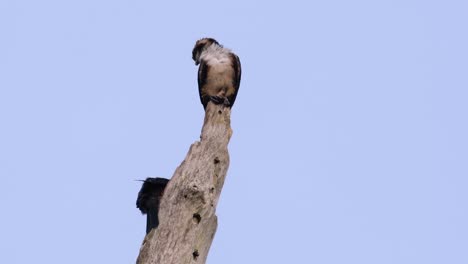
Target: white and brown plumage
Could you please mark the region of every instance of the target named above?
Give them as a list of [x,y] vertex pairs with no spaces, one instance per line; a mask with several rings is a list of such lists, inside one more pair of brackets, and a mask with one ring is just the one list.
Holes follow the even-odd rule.
[[196,65],[200,64],[198,72],[198,82],[200,99],[205,109],[210,100],[216,104],[223,104],[229,107],[232,107],[235,101],[239,89],[241,77],[241,65],[238,56],[228,49],[219,44],[217,41],[211,38],[204,38],[197,41],[192,52],[192,57]]

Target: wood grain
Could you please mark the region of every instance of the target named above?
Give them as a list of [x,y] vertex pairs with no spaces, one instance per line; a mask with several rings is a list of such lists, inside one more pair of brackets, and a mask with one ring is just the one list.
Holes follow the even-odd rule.
[[136,264],[172,264],[205,263],[217,226],[216,208],[229,166],[229,160],[228,145],[232,132],[230,125],[230,118],[231,110],[221,105],[216,105],[210,102],[207,107],[200,140],[192,144],[184,160],[179,166],[167,186],[161,201],[159,215],[160,223],[158,228],[153,230],[144,238]]

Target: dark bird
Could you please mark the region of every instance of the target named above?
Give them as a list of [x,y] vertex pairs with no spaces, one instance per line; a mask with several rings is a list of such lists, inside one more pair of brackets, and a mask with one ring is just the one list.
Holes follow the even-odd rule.
[[198,72],[198,83],[200,99],[202,104],[205,109],[210,100],[216,104],[224,104],[225,106],[232,107],[235,101],[239,89],[241,78],[241,64],[238,56],[229,49],[225,48],[212,38],[204,38],[197,41],[192,52],[192,57],[196,65],[200,64]]
[[159,224],[158,215],[160,201],[163,194],[165,188],[169,180],[164,178],[148,178],[142,182],[143,184],[140,191],[139,191],[136,203],[136,207],[143,213],[141,214],[147,214],[147,218],[146,233],[148,234],[153,228],[157,228]]

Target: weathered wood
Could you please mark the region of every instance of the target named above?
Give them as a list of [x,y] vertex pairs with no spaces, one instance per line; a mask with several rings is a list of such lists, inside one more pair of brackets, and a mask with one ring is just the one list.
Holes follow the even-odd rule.
[[209,103],[207,107],[200,141],[192,144],[185,159],[177,169],[167,186],[161,201],[159,215],[160,224],[158,228],[153,230],[144,238],[136,264],[174,264],[205,263],[217,226],[217,218],[215,211],[229,165],[229,155],[227,147],[232,133],[230,125],[230,119],[231,109]]

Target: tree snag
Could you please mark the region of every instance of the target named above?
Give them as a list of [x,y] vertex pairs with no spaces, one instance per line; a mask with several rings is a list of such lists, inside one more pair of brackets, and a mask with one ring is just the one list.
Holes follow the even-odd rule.
[[206,260],[217,226],[216,206],[222,189],[229,165],[229,155],[227,147],[232,133],[230,122],[231,109],[222,105],[216,105],[211,102],[207,106],[200,140],[192,144],[183,162],[179,165],[164,192],[159,209],[159,226],[147,234],[140,249],[140,253],[137,259],[137,264],[186,264],[193,263],[204,264]]

